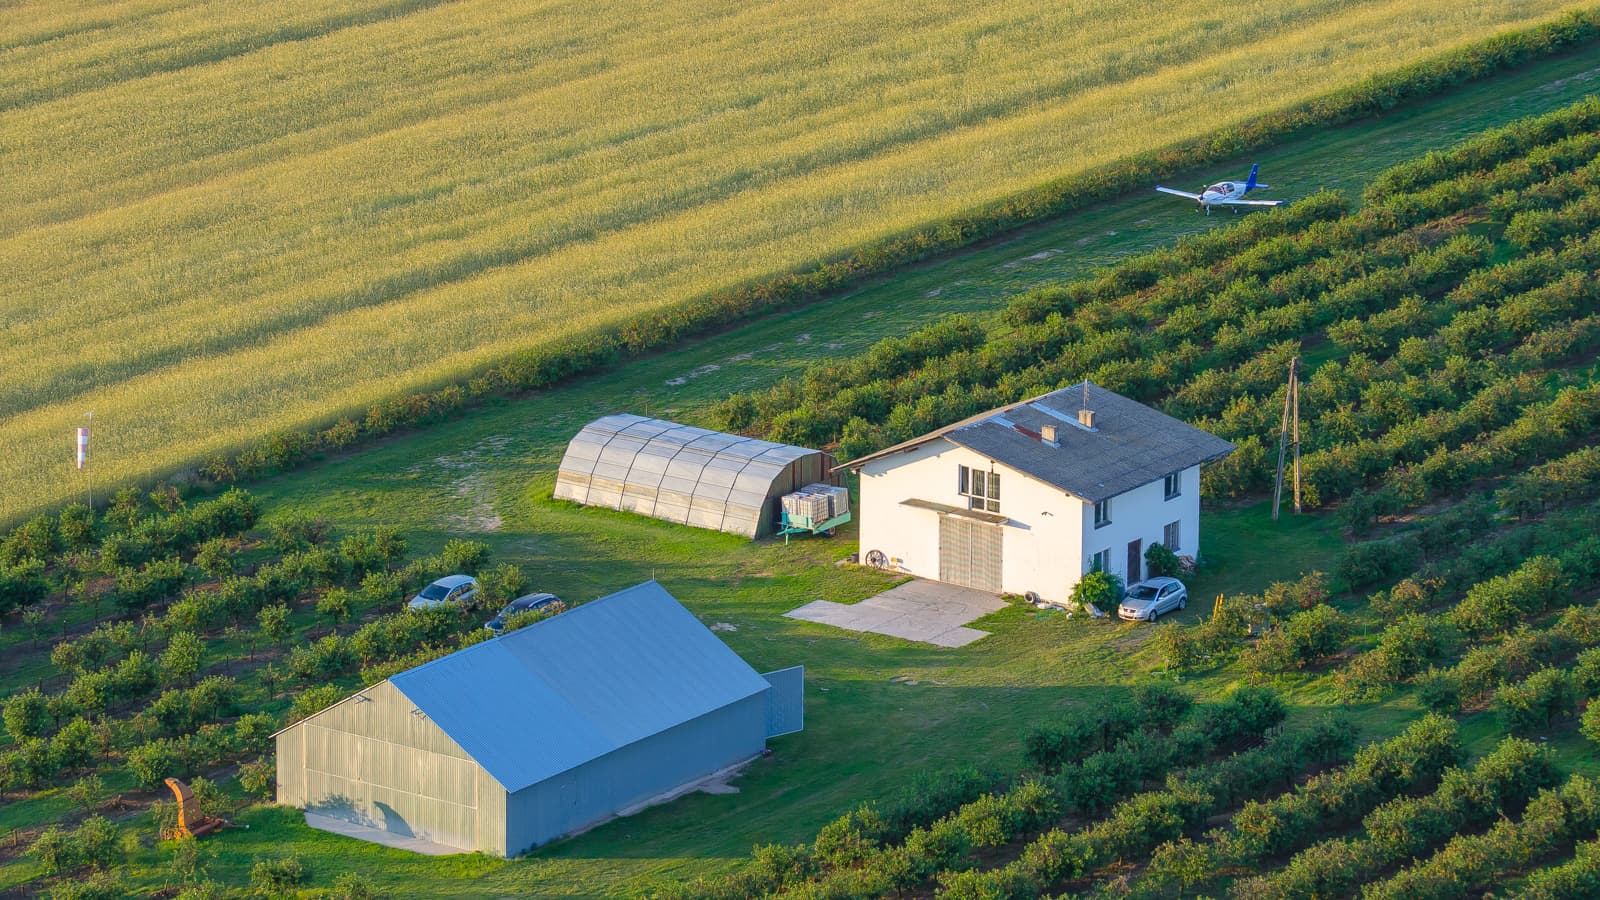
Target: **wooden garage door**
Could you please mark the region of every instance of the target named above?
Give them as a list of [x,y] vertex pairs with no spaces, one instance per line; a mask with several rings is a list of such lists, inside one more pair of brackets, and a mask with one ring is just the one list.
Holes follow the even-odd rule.
[[997,593],[1001,591],[1001,558],[1002,538],[1001,527],[955,516],[940,516],[940,581]]

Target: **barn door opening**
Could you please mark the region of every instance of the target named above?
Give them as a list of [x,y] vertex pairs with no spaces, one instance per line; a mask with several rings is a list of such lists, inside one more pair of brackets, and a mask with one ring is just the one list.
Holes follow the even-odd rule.
[[1137,539],[1128,543],[1127,550],[1128,554],[1127,561],[1127,584],[1132,584],[1141,580],[1142,558],[1142,539]]
[[939,581],[996,593],[1002,591],[1002,533],[1000,527],[956,516],[946,515],[940,517]]

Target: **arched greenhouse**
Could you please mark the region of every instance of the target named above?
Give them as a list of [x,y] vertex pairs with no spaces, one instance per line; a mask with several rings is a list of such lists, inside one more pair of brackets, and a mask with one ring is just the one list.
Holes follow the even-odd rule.
[[773,533],[779,514],[781,496],[815,482],[839,483],[832,473],[834,459],[827,453],[630,414],[614,414],[588,424],[571,440],[560,465],[554,497],[583,504],[630,511],[677,523],[754,537]]

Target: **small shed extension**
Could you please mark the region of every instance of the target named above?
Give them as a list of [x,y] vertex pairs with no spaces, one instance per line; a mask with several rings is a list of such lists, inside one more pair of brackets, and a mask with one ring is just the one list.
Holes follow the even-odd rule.
[[755,538],[772,533],[780,513],[780,497],[807,484],[819,482],[838,483],[833,458],[827,453],[630,414],[614,414],[589,423],[571,440],[561,463],[553,496],[583,504],[630,511],[668,521]]
[[277,733],[277,802],[356,826],[455,848],[509,857],[666,795],[763,752],[767,738],[803,728],[801,668],[758,674],[657,583],[647,582],[393,676]]

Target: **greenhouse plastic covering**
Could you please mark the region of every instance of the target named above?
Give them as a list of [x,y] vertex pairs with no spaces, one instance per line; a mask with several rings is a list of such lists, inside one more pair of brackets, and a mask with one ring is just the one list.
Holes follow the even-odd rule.
[[572,439],[560,465],[554,497],[585,504],[635,512],[673,522],[754,537],[772,532],[777,513],[777,498],[805,483],[830,480],[833,458],[822,452],[629,414],[615,414],[589,423]]

